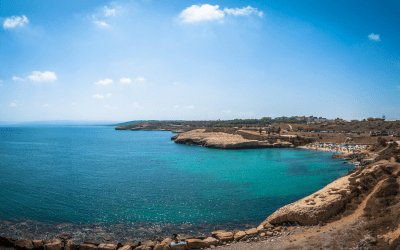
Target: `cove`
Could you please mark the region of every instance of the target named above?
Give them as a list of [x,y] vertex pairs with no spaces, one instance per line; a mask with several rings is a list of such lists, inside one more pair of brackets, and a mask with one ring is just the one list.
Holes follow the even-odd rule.
[[150,223],[164,225],[168,223],[198,225],[229,225],[241,227],[246,224],[257,225],[277,209],[308,195],[320,189],[347,172],[349,166],[336,159],[330,159],[333,153],[298,149],[263,149],[223,150],[176,144],[170,140],[172,133],[156,131],[115,131],[114,127],[100,126],[23,126],[19,127],[0,127],[0,219],[8,220],[18,218],[22,218],[43,223],[98,223],[102,224],[139,223]]

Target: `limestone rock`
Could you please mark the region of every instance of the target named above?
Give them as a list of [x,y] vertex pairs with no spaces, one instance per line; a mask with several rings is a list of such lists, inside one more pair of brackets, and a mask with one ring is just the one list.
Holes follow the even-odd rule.
[[132,250],[132,247],[128,245],[124,245],[126,246],[123,246],[117,250]]
[[214,231],[211,233],[212,237],[216,237],[216,235],[221,233],[225,233],[228,231],[224,230],[217,230],[219,231]]
[[64,245],[64,250],[78,250],[79,247],[76,243],[71,240],[67,240]]
[[189,249],[198,249],[210,246],[207,243],[202,240],[198,239],[189,239],[185,241],[187,242],[186,243]]
[[282,226],[279,226],[275,228],[274,231],[278,231],[279,233],[282,229]]
[[187,250],[188,248],[186,244],[176,244],[172,245],[171,243],[171,247],[170,245],[171,250]]
[[64,240],[68,240],[72,238],[73,237],[68,234],[64,233],[65,234],[58,235],[57,238]]
[[264,226],[263,225],[259,225],[257,228],[257,232],[260,233],[265,231],[266,230]]
[[162,244],[171,245],[169,244],[173,241],[172,240],[171,238],[167,238],[165,239],[161,242]]
[[92,244],[80,244],[79,246],[79,250],[96,250],[97,248],[97,246]]
[[207,237],[207,238],[202,241],[206,243],[209,245],[217,245],[219,242],[220,241],[215,238],[211,237]]
[[184,241],[193,237],[190,236],[185,234],[178,234],[177,237],[177,239],[179,242]]
[[46,241],[45,245],[46,249],[47,250],[61,250],[62,244],[60,240],[58,239],[54,239],[52,240]]
[[43,250],[45,245],[44,246],[44,242],[41,240],[32,240],[33,246],[35,250]]
[[14,246],[16,249],[21,250],[32,250],[34,247],[32,241],[33,240],[26,239],[22,239],[24,240],[19,240],[15,241]]
[[237,232],[234,236],[234,240],[238,241],[244,237],[245,235],[246,237],[246,232],[244,231],[241,231]]
[[115,244],[100,244],[99,246],[98,244],[97,250],[117,250],[117,245]]
[[259,234],[258,233],[258,232],[256,228],[252,228],[250,229],[249,229],[245,231],[246,235],[250,236],[248,237],[253,237]]
[[152,250],[152,248],[148,246],[144,245],[141,245],[136,248],[134,249],[137,250]]
[[89,244],[96,245],[96,246],[100,245],[100,241],[92,240],[86,240],[85,239],[84,244]]
[[222,232],[224,233],[220,233],[216,235],[217,239],[221,240],[222,241],[231,241],[235,238],[234,237],[232,232]]
[[142,242],[142,245],[147,246],[153,248],[155,247],[153,246],[155,246],[157,242],[153,241],[149,240],[151,241],[148,241]]
[[153,250],[164,250],[164,247],[167,245],[162,243],[158,243],[154,246]]

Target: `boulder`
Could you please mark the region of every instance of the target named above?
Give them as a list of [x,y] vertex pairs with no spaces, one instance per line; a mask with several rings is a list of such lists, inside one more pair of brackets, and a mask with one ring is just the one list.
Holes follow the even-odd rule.
[[86,240],[85,239],[84,244],[89,244],[96,245],[96,246],[100,245],[101,242],[100,241],[92,240]]
[[193,237],[190,236],[185,234],[178,234],[176,238],[179,242],[184,241]]
[[237,232],[234,236],[234,240],[238,241],[245,236],[246,236],[246,232],[244,231],[241,231]]
[[164,250],[166,246],[167,247],[169,248],[167,244],[162,243],[158,243],[154,246],[153,250]]
[[215,231],[211,233],[212,237],[216,237],[216,235],[221,233],[225,233],[228,231],[224,230],[217,230],[219,231]]
[[15,243],[16,239],[5,235],[1,235],[3,236],[0,236],[0,245],[2,246],[9,247],[13,247],[14,245],[14,241]]
[[207,237],[207,238],[202,241],[206,243],[210,246],[211,245],[218,245],[219,242],[220,241],[215,238],[211,237]]
[[71,240],[67,240],[64,245],[64,250],[78,250],[78,248],[79,248],[77,244]]
[[208,247],[209,245],[202,240],[198,239],[189,239],[184,243],[186,243],[189,249],[198,249]]
[[43,250],[45,245],[44,246],[44,242],[41,240],[32,240],[33,246],[35,250]]
[[266,235],[269,236],[273,236],[274,235],[273,232],[268,231],[267,233],[266,231]]
[[162,244],[171,245],[169,244],[173,241],[172,240],[171,238],[167,238],[165,239],[161,242]]
[[217,233],[216,238],[222,241],[231,241],[235,238],[234,237],[232,232],[223,232],[218,234]]
[[54,239],[52,240],[46,241],[45,244],[46,250],[61,250],[62,246],[62,244],[60,240],[58,239]]
[[57,238],[64,240],[68,240],[72,238],[73,237],[68,234],[64,233],[65,234],[58,235]]
[[32,241],[33,240],[27,239],[22,239],[24,240],[19,240],[15,241],[14,246],[16,249],[21,250],[32,250],[34,247]]
[[279,226],[275,228],[274,231],[279,231],[279,233],[282,229],[282,226]]
[[156,241],[152,241],[151,240],[143,242],[142,243],[143,246],[147,246],[153,248],[155,247],[153,246],[155,246],[157,242]]
[[[187,250],[188,248],[186,244],[174,244],[174,242],[172,242],[170,247],[171,249],[172,250]],[[175,245],[172,245],[173,244]]]
[[258,232],[256,228],[252,228],[250,229],[249,229],[245,231],[246,235],[250,236],[248,237],[253,237],[259,234],[258,233]]
[[132,247],[128,245],[124,245],[126,246],[123,246],[117,250],[132,250]]
[[142,245],[141,245],[136,248],[134,249],[137,250],[152,250],[152,248],[148,246]]
[[117,250],[117,245],[115,244],[101,244],[97,246],[97,250]]
[[92,244],[80,244],[79,246],[79,250],[96,250],[97,248],[97,246]]
[[259,225],[257,228],[258,233],[264,232],[266,230],[264,226],[263,225]]

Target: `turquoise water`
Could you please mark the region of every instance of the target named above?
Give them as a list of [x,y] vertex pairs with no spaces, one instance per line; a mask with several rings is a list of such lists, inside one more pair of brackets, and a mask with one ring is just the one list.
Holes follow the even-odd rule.
[[218,150],[192,146],[175,144],[170,139],[173,134],[169,132],[139,131],[115,131],[113,127],[67,126],[38,126],[34,127],[0,127],[0,219],[25,218],[40,222],[103,223],[143,222],[189,224],[229,224],[259,223],[278,208],[314,192],[347,172],[349,166],[331,158],[331,153],[307,150],[287,149]]

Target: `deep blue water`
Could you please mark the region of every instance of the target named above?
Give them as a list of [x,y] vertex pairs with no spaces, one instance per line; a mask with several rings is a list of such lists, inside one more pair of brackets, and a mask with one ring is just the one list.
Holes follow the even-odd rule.
[[219,150],[192,146],[175,144],[170,139],[173,134],[169,132],[139,131],[115,131],[113,127],[91,126],[38,126],[34,127],[0,127],[0,218],[9,219],[22,217],[39,222],[104,223],[138,222],[145,221],[157,223],[198,224],[204,223],[215,224],[231,223],[236,224],[251,223],[258,224],[279,207],[295,201],[314,192],[346,173],[349,166],[331,158],[331,153],[306,150],[284,149]]

